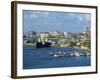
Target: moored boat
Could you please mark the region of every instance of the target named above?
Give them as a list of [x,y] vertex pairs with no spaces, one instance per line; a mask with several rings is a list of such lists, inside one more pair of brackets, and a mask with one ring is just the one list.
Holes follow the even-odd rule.
[[49,42],[37,42],[36,44],[36,48],[40,48],[49,47],[51,46],[51,43]]
[[65,52],[59,51],[54,53],[50,52],[49,55],[53,55],[55,57],[62,57],[66,55]]

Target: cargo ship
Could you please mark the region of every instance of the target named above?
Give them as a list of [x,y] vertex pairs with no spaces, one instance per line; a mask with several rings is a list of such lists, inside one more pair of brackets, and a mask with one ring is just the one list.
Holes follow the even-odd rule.
[[51,43],[49,42],[37,42],[36,44],[36,48],[40,48],[49,47],[51,46]]

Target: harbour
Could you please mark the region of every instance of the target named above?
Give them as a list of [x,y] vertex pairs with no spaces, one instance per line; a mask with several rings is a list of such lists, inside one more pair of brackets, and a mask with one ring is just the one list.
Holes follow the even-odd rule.
[[78,53],[77,55],[74,53],[73,55],[72,52],[76,52],[80,52],[80,49],[76,48],[70,48],[60,47],[56,47],[52,46],[48,48],[36,48],[32,45],[24,45],[23,48],[23,55],[24,53],[23,58],[23,69],[32,69],[47,68],[53,68],[57,67],[55,68],[64,67],[76,67],[87,66],[91,66],[91,55],[84,55],[80,53],[80,56]]

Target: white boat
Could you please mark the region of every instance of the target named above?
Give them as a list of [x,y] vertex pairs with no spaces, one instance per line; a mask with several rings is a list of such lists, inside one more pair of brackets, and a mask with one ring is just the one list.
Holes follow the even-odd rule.
[[70,56],[74,56],[73,52],[72,54],[71,52]]
[[80,53],[75,51],[75,53],[74,51],[75,56],[80,56]]
[[50,52],[49,55],[53,55],[55,57],[61,57],[65,56],[65,52],[59,51],[54,53]]
[[49,55],[54,55],[54,53],[50,52]]
[[66,55],[60,54],[54,54],[54,57],[62,57]]
[[90,56],[92,54],[88,53],[87,52],[87,56]]

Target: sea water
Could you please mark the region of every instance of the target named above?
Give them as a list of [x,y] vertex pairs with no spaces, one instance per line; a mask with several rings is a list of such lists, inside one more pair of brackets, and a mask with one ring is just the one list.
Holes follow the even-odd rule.
[[81,49],[71,48],[57,47],[42,48],[36,48],[31,45],[24,45],[23,48],[23,69],[32,69],[47,68],[51,68],[66,67],[72,67],[91,66],[91,56],[68,56],[58,57],[50,56],[49,52],[50,54],[50,52],[54,52],[54,53],[59,51],[68,52],[74,51],[78,51]]

